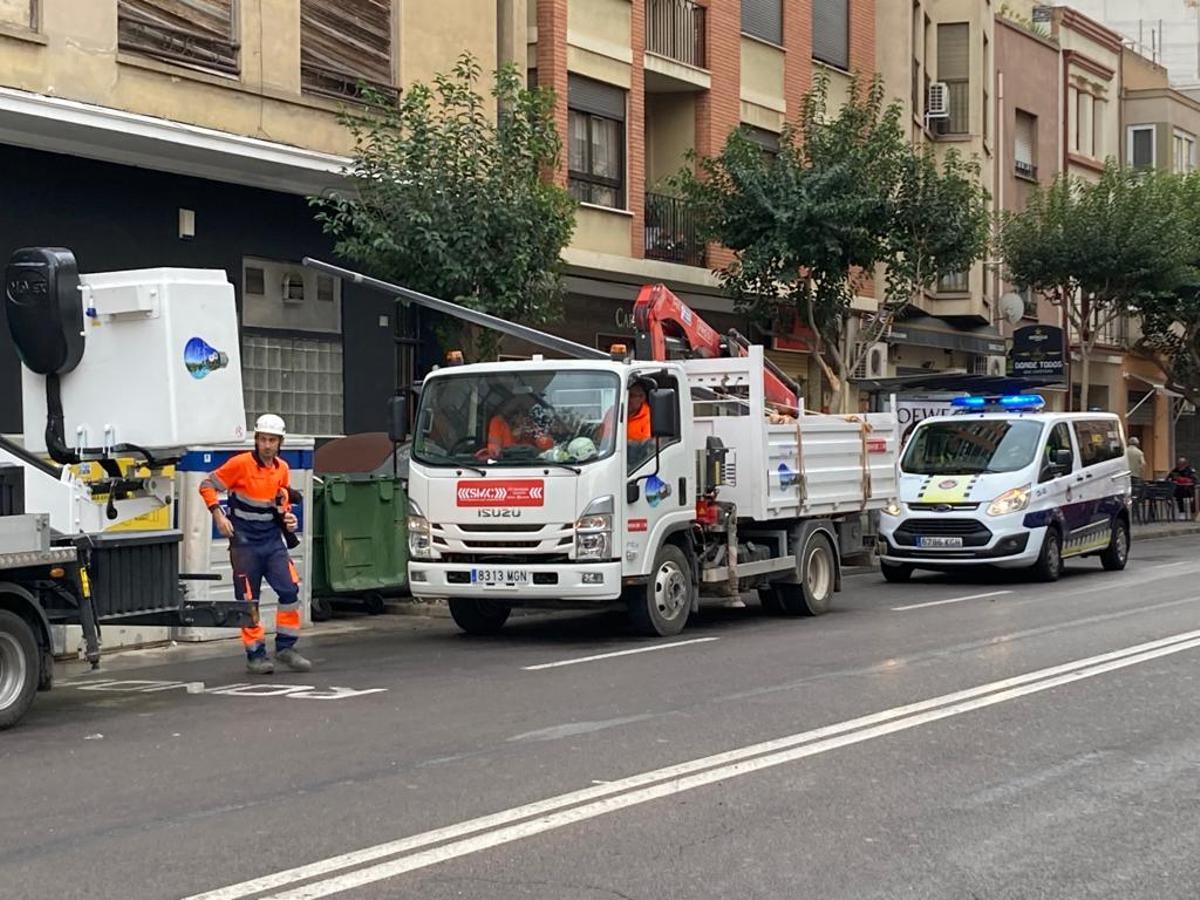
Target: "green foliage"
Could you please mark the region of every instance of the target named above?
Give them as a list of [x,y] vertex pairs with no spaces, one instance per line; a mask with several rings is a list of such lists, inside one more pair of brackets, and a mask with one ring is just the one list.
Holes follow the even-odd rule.
[[[338,255],[356,262],[373,275],[495,315],[533,325],[545,324],[561,316],[560,256],[574,228],[574,203],[564,190],[542,178],[558,166],[562,141],[554,125],[552,91],[524,89],[513,66],[496,71],[490,100],[479,92],[480,65],[465,53],[449,73],[436,76],[432,85],[415,83],[396,101],[366,89],[368,105],[342,113],[342,120],[355,137],[355,152],[347,173],[352,189],[345,194],[310,199],[326,232],[334,236]],[[485,332],[473,335],[477,359],[495,355],[497,336]]]
[[965,269],[984,252],[987,234],[986,194],[978,184],[978,169],[951,151],[940,165],[930,150],[916,150],[906,142],[897,105],[885,105],[882,81],[853,85],[849,102],[831,116],[827,105],[828,79],[821,75],[803,101],[798,120],[786,127],[778,155],[771,159],[739,131],[731,136],[718,156],[696,160],[696,172],[681,172],[674,183],[696,211],[705,236],[735,251],[735,261],[718,274],[740,308],[766,319],[778,313],[780,306],[795,308],[817,335],[816,352],[831,359],[842,382],[856,362],[843,344],[852,304],[863,278],[881,264],[888,265],[885,302],[872,323],[880,333],[917,292],[933,285],[939,272]]
[[1001,239],[1003,255],[1011,280],[1021,287],[1031,287],[1064,307],[1079,337],[1083,366],[1081,403],[1087,408],[1089,358],[1105,325],[1122,316],[1131,316],[1173,290],[1186,279],[1189,250],[1196,240],[1184,221],[1185,206],[1181,181],[1174,175],[1153,170],[1137,170],[1110,163],[1097,183],[1089,183],[1061,174],[1049,188],[1035,192],[1024,211],[1006,216]]

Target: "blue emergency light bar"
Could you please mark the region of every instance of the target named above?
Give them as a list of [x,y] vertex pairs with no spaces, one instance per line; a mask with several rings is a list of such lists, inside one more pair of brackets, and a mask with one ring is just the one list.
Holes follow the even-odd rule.
[[951,402],[954,407],[963,411],[981,411],[998,409],[1008,411],[1036,411],[1042,409],[1046,403],[1040,395],[1008,395],[1006,396],[970,396],[953,398]]

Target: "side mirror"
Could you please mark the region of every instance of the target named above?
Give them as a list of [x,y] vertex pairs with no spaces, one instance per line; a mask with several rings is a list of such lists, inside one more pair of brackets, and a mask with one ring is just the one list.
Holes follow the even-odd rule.
[[1053,463],[1054,467],[1063,471],[1070,471],[1073,463],[1073,455],[1071,450],[1067,449],[1059,449],[1054,453]]
[[649,393],[648,401],[650,406],[651,434],[653,438],[676,439],[680,437],[681,426],[676,391],[672,388],[654,388]]
[[389,439],[395,444],[400,444],[406,442],[408,435],[408,406],[407,397],[400,394],[389,399]]

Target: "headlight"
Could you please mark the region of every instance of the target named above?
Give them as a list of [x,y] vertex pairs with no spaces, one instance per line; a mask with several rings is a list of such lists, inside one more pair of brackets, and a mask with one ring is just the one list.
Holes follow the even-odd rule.
[[607,560],[612,558],[613,497],[609,495],[591,502],[575,524],[575,556],[577,560]]
[[901,516],[902,510],[901,504],[895,499],[891,500],[884,506],[882,511],[886,514],[893,517]]
[[990,516],[1000,516],[1022,511],[1029,505],[1030,497],[1030,485],[1008,490],[992,501],[987,511]]
[[410,499],[409,504],[409,512],[407,521],[409,552],[410,558],[420,560],[429,560],[433,558],[431,527],[429,522],[418,505]]

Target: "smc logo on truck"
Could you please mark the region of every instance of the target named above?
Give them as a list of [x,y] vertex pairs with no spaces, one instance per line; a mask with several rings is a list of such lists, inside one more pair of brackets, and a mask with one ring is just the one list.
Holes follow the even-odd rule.
[[541,480],[503,480],[493,481],[489,480],[486,484],[477,481],[467,482],[459,482],[457,486],[457,506],[462,507],[542,507],[544,502],[544,486]]

